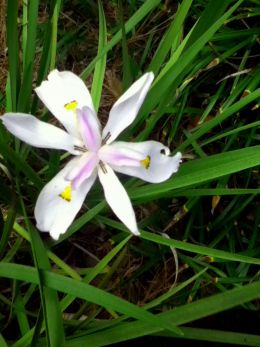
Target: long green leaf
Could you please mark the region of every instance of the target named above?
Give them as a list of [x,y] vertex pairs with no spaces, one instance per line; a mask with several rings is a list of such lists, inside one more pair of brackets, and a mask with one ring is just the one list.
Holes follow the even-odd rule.
[[156,79],[145,101],[137,121],[139,122],[143,120],[154,108],[163,98],[168,89],[174,82],[177,88],[179,80],[183,73],[185,74],[188,66],[198,53],[203,47],[211,38],[214,34],[221,26],[225,21],[237,8],[241,4],[243,0],[239,0],[219,19],[193,44],[190,48],[185,51],[172,67],[168,70],[167,74],[164,74],[160,79]]
[[[159,315],[169,319],[169,321],[179,324],[186,324],[194,321],[232,308],[255,299],[259,298],[260,286],[260,280],[242,287],[233,289],[220,294],[212,295],[211,297],[202,299],[187,305],[184,305],[160,314]],[[151,334],[159,333],[161,331],[155,329],[143,322],[135,322],[131,323],[122,323],[114,327],[86,336],[73,339],[66,344],[66,347],[79,347],[85,344],[90,345],[94,347],[103,346],[116,343]]]
[[180,31],[184,21],[186,17],[193,0],[184,0],[181,4],[174,19],[167,32],[162,39],[154,56],[147,70],[152,71],[156,74],[157,74],[161,67],[168,53],[172,46],[172,44],[176,37]]
[[10,92],[9,99],[11,99],[12,111],[15,112],[17,107],[17,98],[20,86],[20,76],[19,63],[18,59],[19,57],[18,34],[17,21],[19,1],[17,0],[7,1],[7,34],[8,56],[9,67],[10,83]]
[[[255,347],[260,346],[260,336],[251,334],[232,332],[233,331],[228,331],[208,329],[195,328],[187,327],[183,327],[184,336],[183,337],[184,339],[216,342],[225,344],[230,344],[234,346],[237,345],[251,346]],[[168,332],[164,333],[154,334],[157,336],[173,336]]]
[[217,178],[253,167],[260,164],[260,144],[259,146],[255,146],[218,154],[208,157],[191,161],[182,165],[178,173],[166,182],[155,185],[154,184],[152,190],[150,184],[136,189],[132,189],[130,192],[131,197],[135,199],[148,198],[157,198],[163,196],[163,194],[177,188],[182,188],[201,183],[204,183]]
[[[187,242],[177,240],[163,237],[162,236],[147,232],[143,230],[140,230],[142,238],[156,243],[157,244],[168,245],[166,246],[172,247],[197,254],[206,255],[213,258],[215,262],[218,259],[224,259],[230,261],[236,261],[240,262],[260,265],[260,259],[246,256],[239,254],[232,253],[212,248],[189,243]],[[104,217],[99,216],[99,220],[106,224],[111,226],[119,230],[127,231],[126,227],[119,223]]]
[[[162,329],[169,329],[177,334],[181,334],[181,331],[173,324],[166,323],[164,320],[158,319],[156,316],[141,308],[109,293],[85,283],[77,281],[49,271],[42,271],[41,277],[45,286],[52,289],[75,296],[109,309],[122,313],[126,315],[146,322],[150,325],[159,327]],[[17,279],[32,283],[38,284],[39,282],[36,269],[25,265],[11,264],[2,262],[0,265],[0,276],[10,278]]]
[[[106,54],[104,54],[101,59],[97,61],[95,65],[95,69],[93,79],[91,91],[91,94],[94,106],[97,112],[99,107],[101,96],[104,78],[105,74],[106,62]],[[99,11],[99,35],[98,54],[100,54],[103,50],[107,43],[107,38],[106,21],[104,12],[102,4],[100,0],[98,1]]]
[[30,109],[30,101],[32,90],[33,71],[35,54],[36,48],[36,41],[38,14],[39,0],[35,0],[33,1],[29,1],[28,16],[28,20],[27,25],[28,25],[26,46],[25,59],[23,69],[23,75],[21,88],[19,93],[18,104],[18,110],[24,112],[28,112]]
[[[146,16],[155,8],[159,5],[161,1],[159,0],[150,0],[145,2],[126,23],[125,26],[125,32],[128,33]],[[113,37],[108,43],[104,49],[98,54],[82,72],[80,76],[84,79],[88,77],[95,66],[95,65],[99,59],[100,59],[109,51],[120,41],[122,37],[122,33],[120,29]]]
[[57,292],[49,287],[44,283],[42,271],[46,270],[50,270],[50,266],[46,250],[40,237],[36,229],[30,228],[31,243],[34,257],[35,266],[37,270],[37,281],[39,285],[41,297],[42,304],[47,336],[47,343],[49,347],[63,347],[65,342],[65,338],[64,333],[61,316],[61,311],[58,299]]

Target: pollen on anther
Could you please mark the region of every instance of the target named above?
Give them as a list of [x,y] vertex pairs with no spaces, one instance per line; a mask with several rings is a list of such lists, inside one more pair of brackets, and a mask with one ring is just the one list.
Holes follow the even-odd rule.
[[148,154],[145,159],[141,160],[140,159],[140,163],[145,169],[149,169],[151,160],[151,158]]
[[65,104],[64,107],[67,111],[75,111],[78,105],[78,102],[75,100],[74,100],[70,102]]
[[71,181],[59,195],[60,197],[68,202],[70,202],[72,198],[71,185]]

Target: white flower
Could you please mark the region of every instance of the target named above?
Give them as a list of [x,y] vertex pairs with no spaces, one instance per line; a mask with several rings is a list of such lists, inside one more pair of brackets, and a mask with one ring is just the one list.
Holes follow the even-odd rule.
[[35,208],[35,216],[37,223],[37,228],[42,231],[48,231],[54,239],[58,239],[60,234],[65,233],[83,204],[86,196],[98,176],[104,190],[106,200],[116,215],[135,236],[139,233],[133,208],[127,193],[115,174],[114,171],[141,178],[146,181],[155,183],[164,181],[177,171],[181,160],[181,154],[177,153],[173,158],[169,156],[170,150],[157,141],[148,141],[136,143],[122,142],[114,142],[117,136],[134,121],[149,89],[154,77],[153,73],[146,73],[131,86],[119,99],[111,109],[108,121],[102,132],[89,92],[82,80],[71,72],[54,70],[49,74],[48,79],[36,88],[36,93],[43,102],[64,127],[66,131],[39,120],[32,115],[19,113],[8,113],[1,117],[3,123],[10,132],[25,142],[33,146],[43,148],[53,148],[65,150],[75,156],[40,192]]

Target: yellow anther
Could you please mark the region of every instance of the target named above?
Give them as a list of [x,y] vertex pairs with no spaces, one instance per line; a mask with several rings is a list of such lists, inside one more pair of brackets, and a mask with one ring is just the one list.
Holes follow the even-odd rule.
[[148,169],[150,166],[151,158],[148,154],[147,157],[145,159],[141,160],[140,159],[140,164],[146,169]]
[[74,100],[70,102],[65,104],[64,107],[65,109],[69,111],[70,110],[75,111],[78,105],[78,102],[75,100]]
[[60,197],[65,200],[69,202],[71,201],[72,197],[71,187],[71,183],[69,183],[68,186],[66,186],[63,192],[59,194]]

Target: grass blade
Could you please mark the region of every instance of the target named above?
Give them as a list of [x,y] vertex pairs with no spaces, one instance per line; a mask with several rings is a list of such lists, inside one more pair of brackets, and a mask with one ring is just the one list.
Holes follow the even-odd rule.
[[[91,91],[91,94],[94,106],[97,112],[99,107],[103,84],[105,74],[106,62],[106,54],[104,54],[97,62],[95,65],[95,69],[93,79]],[[107,38],[106,23],[105,16],[102,4],[100,0],[98,1],[99,11],[99,35],[98,54],[100,54],[104,49],[107,43]]]

